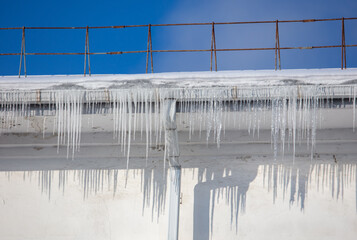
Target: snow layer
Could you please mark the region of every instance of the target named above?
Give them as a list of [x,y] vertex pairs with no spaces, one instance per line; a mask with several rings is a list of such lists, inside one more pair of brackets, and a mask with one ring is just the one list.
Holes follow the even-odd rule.
[[63,89],[67,88],[72,89],[128,88],[137,87],[167,88],[200,87],[256,86],[298,85],[318,85],[322,84],[329,85],[357,84],[357,68],[345,69],[347,70],[335,69],[314,69],[282,70],[278,71],[270,70],[221,71],[217,72],[192,72],[170,73],[138,74],[95,75],[85,77],[82,75],[51,75],[31,76],[18,78],[17,76],[4,76],[0,77],[0,85],[2,90],[8,90],[15,89],[19,90],[58,89]]

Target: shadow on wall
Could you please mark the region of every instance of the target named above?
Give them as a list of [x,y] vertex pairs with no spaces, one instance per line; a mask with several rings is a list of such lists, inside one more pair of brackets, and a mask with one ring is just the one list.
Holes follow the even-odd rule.
[[[282,196],[285,201],[289,201],[290,205],[297,204],[302,212],[305,207],[305,201],[309,187],[315,187],[319,191],[329,191],[333,199],[343,198],[345,187],[357,186],[357,179],[356,175],[357,165],[353,160],[337,161],[332,159],[326,160],[316,160],[310,161],[310,157],[298,159],[294,162],[285,160],[272,162],[268,159],[253,159],[245,157],[235,159],[211,159],[208,167],[203,167],[206,163],[191,164],[191,168],[185,168],[183,178],[187,178],[187,172],[193,172],[195,176],[192,181],[196,182],[192,193],[183,193],[187,196],[193,195],[193,240],[199,239],[208,240],[213,230],[215,211],[215,204],[223,199],[229,206],[231,215],[230,222],[237,232],[239,215],[245,212],[246,204],[248,200],[247,195],[250,184],[258,178],[264,181],[260,184],[272,194],[274,203],[277,196]],[[158,219],[165,209],[167,186],[168,168],[162,168],[162,161],[148,163],[147,167],[128,170],[128,186],[126,184],[126,170],[122,168],[92,169],[43,170],[25,169],[16,169],[1,172],[11,181],[11,175],[16,171],[23,171],[23,180],[37,182],[40,189],[51,200],[51,191],[63,191],[64,197],[66,193],[66,186],[73,181],[81,186],[84,200],[90,195],[100,194],[109,189],[113,194],[113,198],[120,195],[120,187],[135,187],[140,178],[140,188],[143,197],[142,204],[143,215],[147,208],[151,208],[152,220]],[[356,211],[357,209],[357,189],[356,194]]]
[[[214,217],[215,201],[219,199],[223,194],[227,203],[229,203],[231,210],[231,224],[235,223],[236,231],[238,228],[238,220],[239,210],[244,211],[246,202],[246,194],[249,188],[249,184],[256,178],[258,170],[258,163],[254,163],[249,165],[249,172],[247,168],[236,168],[233,170],[223,168],[212,171],[205,169],[199,169],[199,174],[198,178],[199,182],[194,189],[194,226],[193,239],[203,239],[201,240],[209,239],[211,228],[211,234],[213,229]],[[206,181],[202,181],[205,177]]]
[[[247,200],[247,193],[249,189],[249,185],[256,179],[257,175],[262,175],[263,185],[268,191],[272,193],[274,204],[278,195],[282,195],[283,199],[289,202],[290,207],[297,203],[301,211],[304,211],[307,194],[309,187],[315,187],[319,191],[329,191],[332,198],[337,200],[344,197],[344,189],[350,187],[354,182],[357,187],[356,167],[356,163],[329,163],[326,161],[315,161],[314,163],[306,161],[286,162],[276,162],[272,164],[261,164],[261,162],[250,161],[250,162],[231,169],[223,168],[217,168],[213,171],[206,169],[199,169],[198,182],[194,189],[194,225],[193,240],[208,240],[213,231],[215,203],[222,197],[230,207],[231,217],[231,225],[235,225],[236,232],[238,232],[238,219],[241,211],[244,214]],[[355,189],[356,195],[356,211],[357,209],[357,189]]]

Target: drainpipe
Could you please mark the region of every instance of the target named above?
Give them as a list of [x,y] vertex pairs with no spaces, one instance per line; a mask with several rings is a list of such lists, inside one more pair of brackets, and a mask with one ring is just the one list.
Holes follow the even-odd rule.
[[181,181],[181,166],[179,162],[179,153],[178,138],[176,122],[176,99],[165,99],[164,105],[165,136],[165,161],[167,160],[169,162],[170,170],[170,192],[169,209],[168,232],[168,240],[178,240],[179,224],[180,193]]

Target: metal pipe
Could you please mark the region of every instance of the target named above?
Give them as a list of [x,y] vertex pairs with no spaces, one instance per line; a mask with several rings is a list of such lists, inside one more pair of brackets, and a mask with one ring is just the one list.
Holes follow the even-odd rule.
[[181,166],[173,166],[171,167],[170,168],[170,190],[169,211],[168,233],[168,240],[178,240],[179,228],[179,220],[180,204],[180,200],[181,178]]
[[178,138],[176,120],[176,99],[165,99],[164,103],[165,119],[165,161],[168,161],[170,166],[170,190],[169,209],[168,232],[168,240],[178,240],[179,228],[180,197],[181,181],[181,166],[179,162],[179,153]]

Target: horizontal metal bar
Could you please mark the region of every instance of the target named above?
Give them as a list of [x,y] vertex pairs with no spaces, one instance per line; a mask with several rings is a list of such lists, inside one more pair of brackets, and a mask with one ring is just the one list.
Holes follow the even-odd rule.
[[[341,18],[326,18],[324,19],[312,19],[290,20],[279,20],[279,23],[302,23],[312,22],[335,21],[340,21],[343,19]],[[276,23],[276,20],[268,20],[266,21],[248,21],[226,22],[215,22],[215,25],[225,25],[246,24],[257,24],[272,23]],[[143,27],[147,27],[150,25],[148,24],[141,24],[139,25],[128,25],[106,26],[95,26],[89,27],[87,28],[92,29],[97,29],[120,28]],[[213,23],[176,23],[172,24],[151,24],[152,27],[169,26],[191,26],[206,25],[210,25]],[[44,29],[50,30],[51,29],[87,29],[86,25],[85,27],[26,27],[26,29],[35,29],[39,30]],[[23,28],[24,27],[2,27],[0,30],[19,30]],[[352,17],[350,18],[344,18],[344,20],[357,20],[357,17]]]
[[[294,47],[280,47],[280,50],[303,50],[310,49],[333,48],[341,48],[341,45],[331,45],[327,46],[316,46]],[[103,52],[92,52],[86,54],[90,55],[117,55],[131,53],[145,53],[148,51],[144,50],[138,50],[136,51],[125,51]],[[257,50],[255,51],[264,50],[275,50],[274,46],[269,48],[240,48],[220,49],[216,49],[216,51],[248,51]],[[210,49],[185,49],[183,50],[152,50],[152,52],[157,52],[155,53],[164,52],[209,52],[212,50]],[[80,52],[54,53],[28,53],[28,52],[23,55],[84,55],[85,53],[84,52]],[[0,56],[9,56],[13,55],[17,56],[22,54],[20,53],[0,53]],[[357,47],[357,44],[351,44],[349,45],[344,45],[347,47]]]

